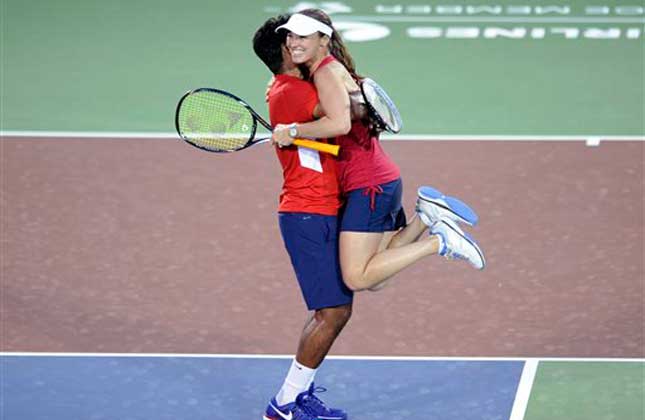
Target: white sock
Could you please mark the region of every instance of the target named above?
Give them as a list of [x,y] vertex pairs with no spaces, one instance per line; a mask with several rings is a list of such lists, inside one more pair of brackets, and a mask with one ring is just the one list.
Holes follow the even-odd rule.
[[281,406],[295,401],[297,395],[307,390],[310,385],[313,381],[317,369],[311,369],[297,362],[294,357],[294,359],[283,384],[276,396],[276,402]]
[[314,381],[314,377],[315,377],[316,370],[314,370],[314,372],[310,379],[305,388],[306,389],[308,390],[311,385]]

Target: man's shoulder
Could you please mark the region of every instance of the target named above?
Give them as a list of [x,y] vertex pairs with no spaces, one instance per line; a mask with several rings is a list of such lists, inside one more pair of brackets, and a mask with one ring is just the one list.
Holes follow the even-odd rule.
[[318,102],[318,96],[315,86],[310,82],[290,76],[284,77],[277,77],[269,92],[269,103],[275,105],[292,107],[295,106],[305,106],[309,104],[314,104]]
[[314,86],[309,82],[290,76],[284,77],[277,77],[269,93],[269,108],[272,125],[279,123],[286,124],[296,121],[303,122],[313,119],[314,108],[318,102],[317,92]]
[[271,91],[274,92],[282,92],[301,91],[302,93],[315,92],[315,88],[313,84],[308,81],[293,76],[283,75],[277,75]]

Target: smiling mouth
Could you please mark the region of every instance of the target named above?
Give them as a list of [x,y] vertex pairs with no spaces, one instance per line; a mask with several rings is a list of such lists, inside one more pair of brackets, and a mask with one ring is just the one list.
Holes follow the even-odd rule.
[[301,58],[304,57],[305,53],[304,51],[294,51],[292,50],[291,54],[292,60],[296,60]]

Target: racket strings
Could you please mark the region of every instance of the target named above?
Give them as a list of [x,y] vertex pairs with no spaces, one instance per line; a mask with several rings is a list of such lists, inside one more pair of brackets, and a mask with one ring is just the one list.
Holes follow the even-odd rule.
[[394,120],[393,115],[388,104],[385,99],[375,94],[372,94],[370,100],[370,102],[375,109],[375,110],[384,120],[386,124],[391,124]]
[[399,132],[402,126],[402,121],[400,115],[396,106],[387,94],[374,82],[370,80],[370,81],[363,84],[363,91],[366,99],[375,114],[375,118],[381,127],[381,129],[387,129],[388,131]]
[[183,137],[198,147],[213,151],[233,151],[243,148],[253,136],[255,123],[254,119],[246,107],[233,98],[217,92],[209,91],[198,91],[186,97],[182,103],[178,117],[179,128]]

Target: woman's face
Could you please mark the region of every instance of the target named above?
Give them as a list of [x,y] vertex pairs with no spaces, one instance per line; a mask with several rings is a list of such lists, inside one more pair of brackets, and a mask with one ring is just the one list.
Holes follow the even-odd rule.
[[296,64],[301,64],[313,61],[325,55],[326,56],[329,37],[323,36],[318,32],[307,36],[300,36],[290,32],[287,36],[286,44],[290,51],[292,60]]

